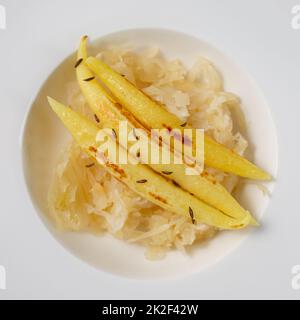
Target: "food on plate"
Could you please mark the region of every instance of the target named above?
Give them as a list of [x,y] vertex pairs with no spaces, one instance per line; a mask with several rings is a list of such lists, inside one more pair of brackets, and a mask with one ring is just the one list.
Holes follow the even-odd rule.
[[[165,164],[161,163],[157,164],[148,163],[150,167],[157,172],[174,181],[185,190],[191,193],[208,204],[237,219],[243,219],[250,213],[243,209],[230,193],[226,189],[222,184],[218,182],[209,174],[203,175],[185,175],[187,164],[173,164],[175,163]],[[77,56],[77,61],[83,61],[76,69],[77,79],[82,92],[91,109],[96,115],[99,120],[101,119],[101,126],[114,129],[118,136],[119,125],[120,121],[127,121],[128,129],[140,128],[148,130],[139,123],[109,95],[96,79],[85,81],[86,79],[90,79],[94,76],[85,64],[87,56],[86,44],[87,38],[83,37],[81,41]],[[252,217],[252,223],[256,223]]]
[[[112,164],[109,155],[102,154],[103,165],[108,172],[127,185],[128,187],[139,195],[164,208],[180,215],[191,217],[193,223],[203,223],[223,229],[235,229],[242,228],[248,224],[250,220],[250,215],[245,215],[242,220],[233,218],[207,205],[179,187],[175,186],[174,184],[152,170],[148,166],[141,164]],[[96,159],[101,156],[96,152],[99,147],[97,140],[98,127],[94,123],[48,96],[49,104],[83,150]],[[128,152],[121,147],[120,152]]]
[[[243,157],[248,144],[232,115],[232,109],[239,110],[240,100],[233,94],[223,91],[221,78],[213,65],[202,57],[189,70],[178,60],[169,61],[155,48],[136,50],[126,45],[102,48],[95,58],[88,57],[86,47],[87,37],[83,36],[80,43],[75,64],[77,81],[68,84],[67,102],[68,107],[49,97],[49,104],[73,137],[66,147],[56,168],[49,194],[49,207],[57,226],[64,230],[94,232],[108,232],[121,239],[138,243],[147,247],[146,256],[149,260],[162,258],[168,250],[176,248],[184,252],[187,247],[210,238],[219,230],[243,228],[251,224],[257,225],[255,218],[237,202],[232,193],[237,186],[241,176],[260,180],[271,179],[269,175]],[[196,175],[186,175],[187,163],[154,164],[144,161],[143,155],[124,142],[119,133],[119,123],[126,120],[128,128],[137,139],[150,136],[151,128],[201,128],[205,129],[204,148],[205,171]],[[115,163],[109,153],[99,152],[102,142],[98,139],[99,129],[107,128],[107,143],[116,143],[118,156],[125,155],[135,163]],[[169,149],[174,158],[179,152],[173,143]],[[164,143],[158,143],[160,151],[165,148]]]

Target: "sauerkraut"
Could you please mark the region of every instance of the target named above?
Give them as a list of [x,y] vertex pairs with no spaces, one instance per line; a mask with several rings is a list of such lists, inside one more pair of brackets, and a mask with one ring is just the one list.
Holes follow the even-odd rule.
[[[162,259],[168,250],[177,249],[185,252],[186,248],[196,243],[207,240],[217,233],[215,228],[202,224],[194,225],[191,220],[163,209],[136,194],[125,185],[113,177],[93,159],[87,155],[72,141],[65,148],[55,170],[53,182],[49,191],[49,206],[51,214],[58,228],[68,231],[80,231],[96,233],[107,232],[118,238],[143,245],[146,249],[145,255],[147,259]],[[233,94],[223,90],[222,78],[211,62],[201,56],[190,69],[186,68],[180,60],[167,60],[157,48],[148,48],[141,50],[135,50],[129,46],[118,47],[109,47],[99,52],[97,56],[139,88],[145,93],[166,107],[168,111],[174,114],[195,128],[202,128],[217,141],[229,147],[242,155],[247,147],[247,141],[239,130],[243,123],[234,119],[232,110],[239,114],[238,118],[242,119],[241,115],[239,98]],[[89,117],[93,116],[76,82],[67,84],[68,104],[74,109]],[[215,179],[222,183],[231,193],[238,182],[238,177],[210,168],[205,168]]]

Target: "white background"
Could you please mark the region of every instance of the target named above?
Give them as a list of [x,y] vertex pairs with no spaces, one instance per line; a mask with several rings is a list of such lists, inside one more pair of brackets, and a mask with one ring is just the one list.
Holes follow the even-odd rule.
[[[291,8],[300,2],[287,0],[241,1],[157,0],[145,1],[138,0],[82,1],[0,0],[0,4],[6,6],[7,20],[7,30],[0,30],[0,90],[1,140],[0,193],[1,197],[0,218],[0,265],[5,266],[7,273],[7,291],[0,290],[0,299],[17,298],[57,298],[130,299],[135,298],[156,299],[165,298],[169,299],[182,298],[198,299],[221,298],[300,298],[300,292],[291,288],[291,267],[300,263],[300,218],[299,201],[300,181],[299,177],[300,167],[299,139],[300,131],[300,92],[299,88],[300,70],[300,30],[291,29]],[[274,193],[263,222],[264,232],[253,233],[238,249],[210,269],[184,279],[168,281],[146,281],[126,279],[106,274],[83,263],[66,251],[53,239],[35,213],[25,187],[21,166],[20,135],[24,117],[29,104],[48,75],[49,71],[74,50],[81,34],[88,34],[93,38],[118,30],[137,27],[161,27],[174,29],[205,39],[232,57],[252,74],[263,91],[270,105],[277,129],[279,145],[279,171]]]

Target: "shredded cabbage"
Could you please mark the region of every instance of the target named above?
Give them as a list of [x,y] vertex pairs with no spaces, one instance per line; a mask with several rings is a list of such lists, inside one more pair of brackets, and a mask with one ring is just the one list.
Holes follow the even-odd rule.
[[[203,224],[193,225],[190,219],[182,217],[161,208],[136,194],[109,174],[90,157],[83,152],[75,143],[71,142],[63,152],[61,159],[56,168],[52,185],[49,191],[49,207],[57,227],[63,230],[93,232],[93,233],[108,232],[118,238],[137,243],[146,247],[145,258],[153,260],[163,258],[168,250],[177,249],[184,252],[188,246],[204,241],[214,236],[217,230],[212,227]],[[100,52],[97,56],[151,97],[165,106],[169,112],[174,114],[194,127],[205,129],[207,134],[242,155],[247,147],[248,143],[236,126],[232,110],[241,116],[240,101],[234,94],[223,91],[222,78],[212,63],[203,58],[199,58],[189,70],[178,60],[166,60],[157,48],[148,48],[138,51],[129,46],[109,47]],[[93,114],[88,107],[76,82],[67,84],[68,103],[74,109],[92,118]],[[221,183],[232,193],[238,182],[238,177],[210,168],[205,168],[215,179]]]

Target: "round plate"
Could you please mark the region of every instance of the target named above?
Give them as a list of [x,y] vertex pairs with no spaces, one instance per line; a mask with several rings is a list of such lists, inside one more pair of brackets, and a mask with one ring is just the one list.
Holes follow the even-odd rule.
[[[51,233],[64,247],[82,260],[102,270],[124,276],[138,278],[164,278],[177,277],[200,271],[214,264],[240,245],[247,235],[251,237],[251,228],[238,231],[225,231],[218,233],[216,237],[202,244],[195,245],[185,254],[175,251],[169,252],[164,260],[154,262],[146,260],[143,253],[144,248],[138,245],[129,244],[107,235],[101,236],[95,236],[83,233],[62,233],[57,231],[47,217],[47,194],[54,167],[63,145],[68,137],[67,132],[51,110],[45,98],[49,95],[62,102],[66,102],[66,83],[75,80],[74,63],[76,59],[74,54],[65,59],[49,76],[34,99],[28,114],[24,130],[23,145],[24,172],[32,200],[41,218]],[[203,56],[211,60],[223,76],[225,89],[238,95],[242,101],[242,107],[247,123],[247,137],[250,142],[249,155],[254,163],[266,170],[275,177],[277,168],[277,142],[274,124],[266,100],[253,79],[249,76],[245,70],[208,43],[185,34],[163,29],[132,29],[110,34],[101,38],[94,42],[92,51],[110,45],[129,43],[137,47],[152,46],[159,47],[168,58],[179,58],[187,65],[191,65],[199,55]],[[255,183],[244,183],[238,190],[236,195],[242,205],[251,211],[258,220],[264,212],[270,199]],[[273,188],[273,183],[263,183],[271,194]]]

